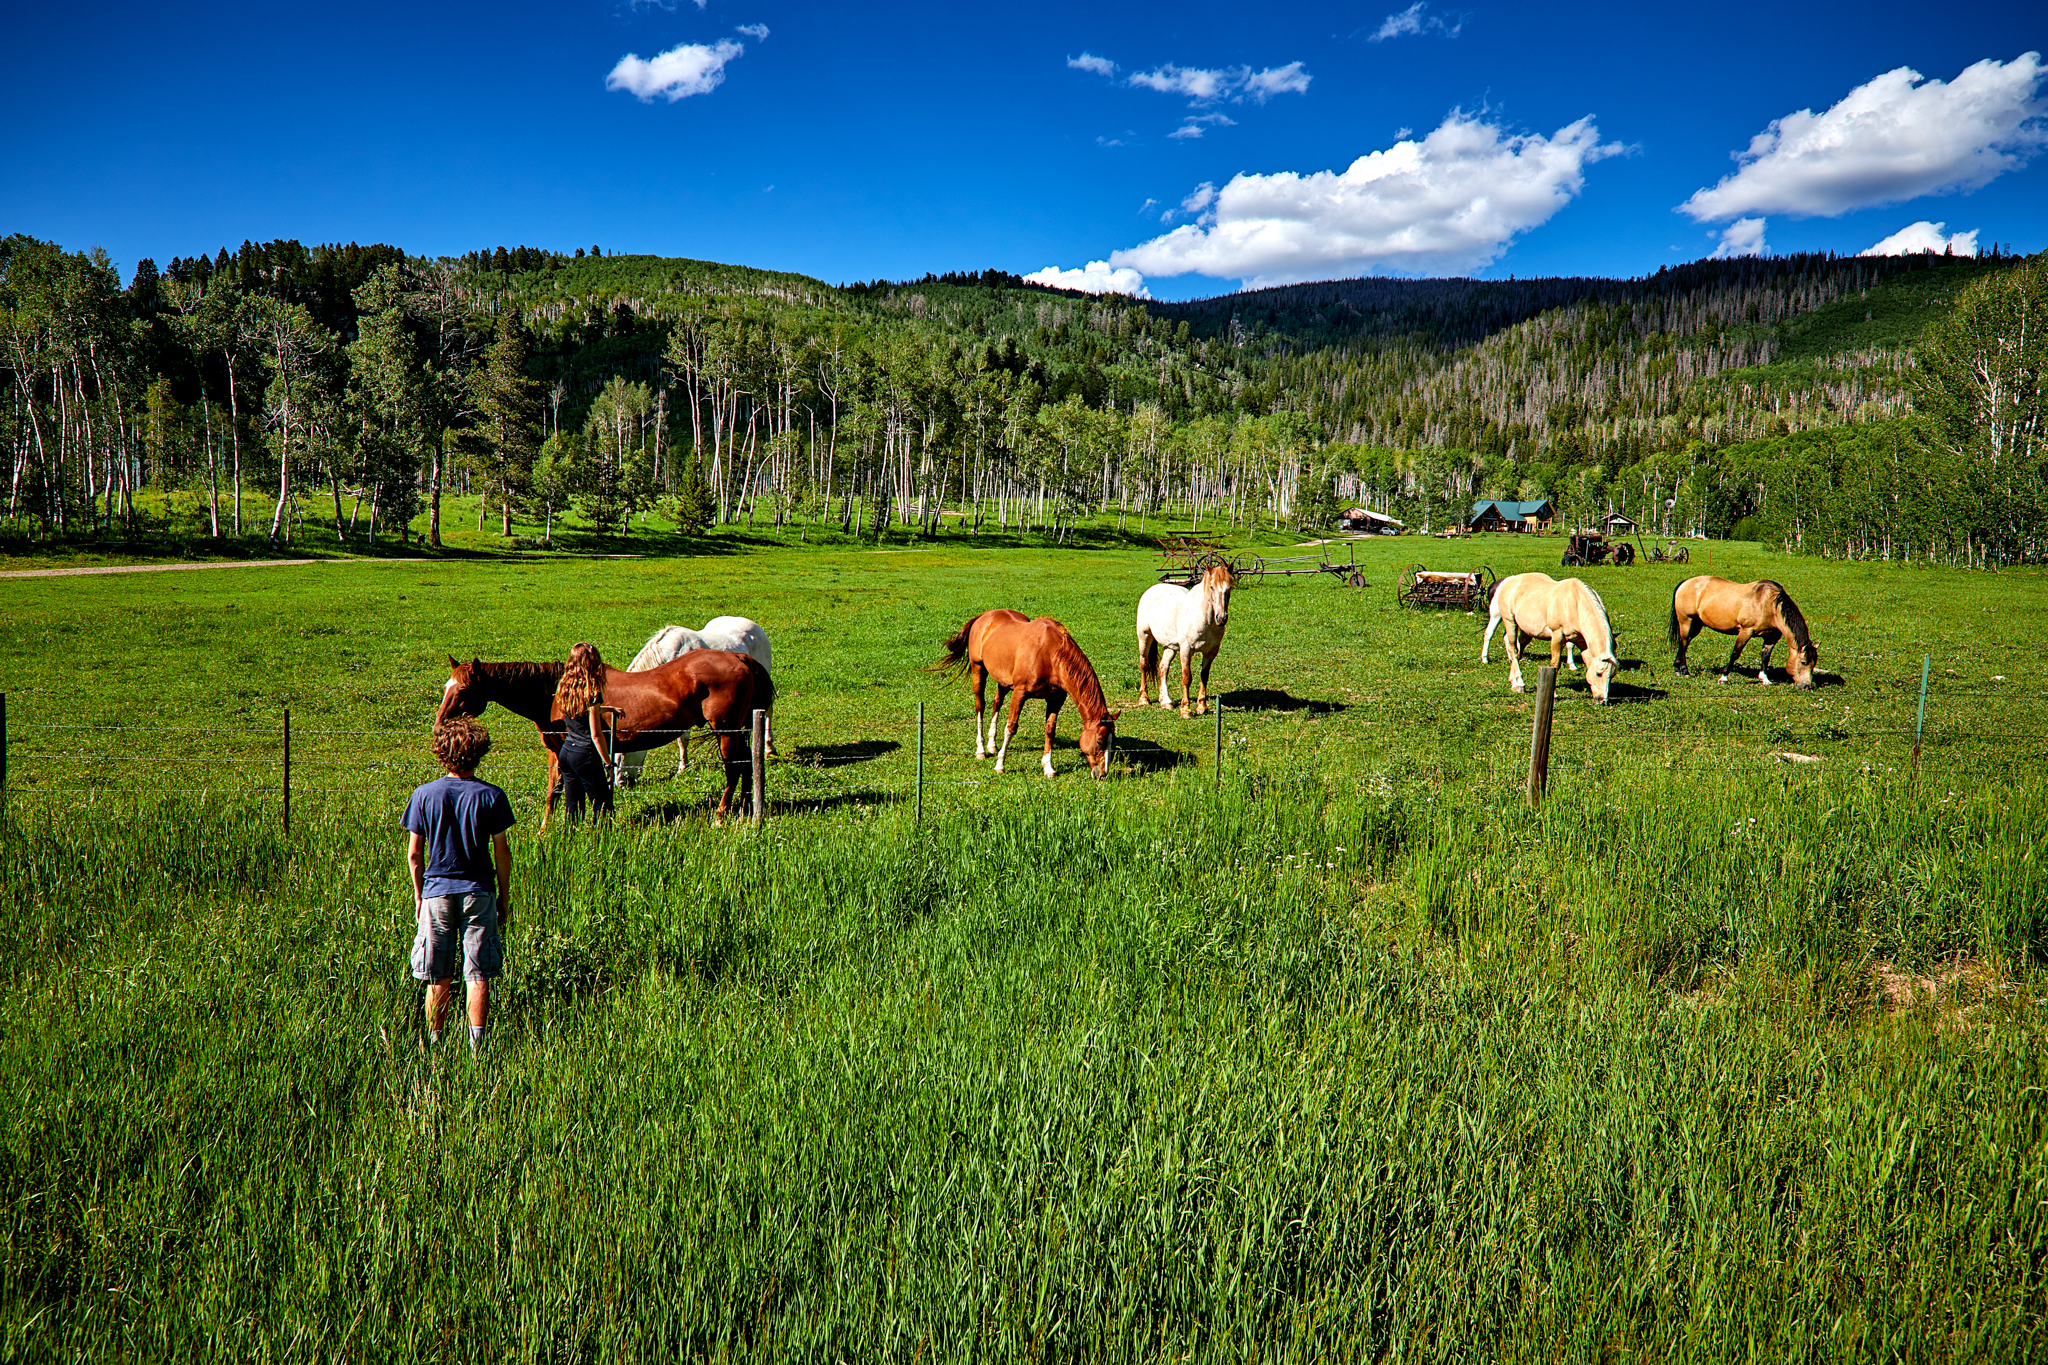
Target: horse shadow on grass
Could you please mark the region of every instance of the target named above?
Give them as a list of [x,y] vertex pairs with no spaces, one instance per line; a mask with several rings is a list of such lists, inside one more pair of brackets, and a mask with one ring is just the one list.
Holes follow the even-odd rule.
[[1305,712],[1314,716],[1323,716],[1346,710],[1348,705],[1340,702],[1318,699],[1296,697],[1280,689],[1253,688],[1236,690],[1219,695],[1219,701],[1229,710],[1267,710],[1285,712]]
[[[773,818],[796,813],[821,813],[848,807],[872,807],[903,802],[906,798],[899,794],[879,789],[871,789],[816,796],[778,797],[771,792],[766,813]],[[626,828],[635,830],[674,826],[693,819],[711,819],[714,808],[713,802],[707,798],[698,800],[674,800],[647,804],[619,817],[619,823]],[[737,826],[749,823],[750,813],[744,796],[737,794],[725,818],[726,823]]]
[[1120,736],[1114,743],[1112,762],[1117,765],[1127,765],[1141,775],[1148,775],[1188,764],[1193,761],[1190,754],[1170,749],[1149,740]]
[[900,750],[901,742],[893,740],[868,739],[835,744],[797,746],[791,761],[799,765],[808,766],[833,767],[875,759]]

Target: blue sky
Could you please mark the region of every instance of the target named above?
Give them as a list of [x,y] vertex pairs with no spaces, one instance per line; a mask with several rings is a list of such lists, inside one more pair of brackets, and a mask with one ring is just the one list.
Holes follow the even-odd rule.
[[[1813,4],[1745,9],[1604,4],[1249,5],[828,6],[771,0],[651,3],[236,5],[22,7],[10,16],[0,106],[0,229],[108,251],[122,267],[262,239],[386,241],[427,255],[520,244],[681,255],[804,272],[834,282],[952,269],[1135,268],[1154,297],[1198,297],[1265,280],[1366,273],[1637,274],[1720,250],[1862,250],[1918,222],[2035,252],[2048,247],[2048,155],[2041,155],[2048,80],[2026,54],[2048,49],[2048,10],[2040,5]],[[1733,158],[1780,120],[1778,137],[1741,168]]]

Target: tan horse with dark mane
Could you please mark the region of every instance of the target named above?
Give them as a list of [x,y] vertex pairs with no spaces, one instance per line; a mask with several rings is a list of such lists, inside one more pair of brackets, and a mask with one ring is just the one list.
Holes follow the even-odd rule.
[[1674,672],[1688,674],[1686,659],[1689,643],[1702,627],[1737,636],[1731,656],[1719,675],[1724,683],[1753,635],[1764,642],[1758,681],[1769,685],[1769,657],[1780,637],[1789,637],[1787,667],[1797,687],[1812,687],[1812,671],[1819,654],[1802,613],[1782,585],[1770,579],[1739,584],[1716,576],[1702,575],[1686,580],[1674,590],[1669,621],[1669,640],[1676,650]]
[[1557,667],[1561,649],[1570,668],[1578,668],[1570,659],[1571,646],[1576,645],[1583,655],[1588,686],[1595,700],[1603,705],[1608,701],[1612,677],[1618,665],[1610,623],[1602,600],[1590,585],[1579,579],[1555,580],[1537,571],[1499,579],[1490,598],[1489,619],[1482,645],[1482,663],[1487,662],[1495,626],[1504,626],[1504,644],[1510,658],[1510,686],[1517,693],[1526,690],[1519,662],[1524,639],[1548,638],[1551,648],[1551,667]]
[[[747,655],[711,650],[688,652],[655,669],[633,672],[606,667],[604,702],[621,710],[616,733],[621,751],[656,749],[675,740],[687,730],[706,725],[717,735],[725,765],[725,785],[716,810],[721,817],[727,812],[734,789],[751,765],[751,752],[747,737],[753,709],[770,710],[775,688],[767,670]],[[561,718],[552,715],[555,689],[564,667],[561,662],[459,662],[450,657],[450,676],[435,721],[457,714],[476,716],[494,702],[535,723],[550,754],[547,810],[541,825],[553,811]]]
[[[1093,777],[1106,775],[1119,712],[1109,710],[1094,669],[1064,626],[1050,618],[1029,619],[1015,610],[995,609],[973,618],[947,643],[941,669],[966,662],[975,702],[975,748],[977,760],[995,752],[995,770],[1001,773],[1008,745],[1018,729],[1023,705],[1027,699],[1043,699],[1046,704],[1045,746],[1041,762],[1046,777],[1053,776],[1052,743],[1059,711],[1069,694],[1075,699],[1081,715],[1080,747]],[[998,690],[985,745],[982,726],[985,680],[993,677]],[[1008,723],[999,749],[994,737],[1005,695],[1011,695]]]

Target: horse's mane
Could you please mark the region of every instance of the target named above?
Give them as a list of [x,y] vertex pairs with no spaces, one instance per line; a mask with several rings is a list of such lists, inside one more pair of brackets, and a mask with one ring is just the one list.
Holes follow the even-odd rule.
[[[1614,651],[1614,637],[1611,619],[1608,615],[1604,600],[1593,586],[1583,580],[1576,580],[1595,606],[1601,623],[1606,629],[1607,639],[1605,643],[1606,651],[1611,655]],[[1588,654],[1594,652],[1590,639],[1587,643]]]
[[521,683],[545,680],[551,689],[567,666],[564,661],[510,661],[490,662],[478,660],[473,664],[473,672],[482,679],[497,682]]
[[1804,655],[1811,647],[1809,628],[1802,613],[1783,585],[1773,580],[1762,580],[1768,589],[1774,593],[1776,606],[1795,647]]
[[1066,691],[1074,697],[1082,712],[1085,723],[1091,712],[1096,716],[1104,715],[1108,709],[1105,696],[1091,664],[1070,635],[1063,627],[1049,648]]

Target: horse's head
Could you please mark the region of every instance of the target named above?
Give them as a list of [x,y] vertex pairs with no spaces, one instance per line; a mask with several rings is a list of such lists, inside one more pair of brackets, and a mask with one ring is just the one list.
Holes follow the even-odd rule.
[[1232,569],[1227,564],[1213,564],[1205,571],[1202,582],[1202,591],[1207,603],[1209,619],[1221,620],[1227,617],[1230,593],[1235,583],[1235,578]]
[[474,658],[467,663],[462,663],[449,656],[450,676],[444,686],[442,699],[435,716],[435,724],[440,723],[453,715],[480,716],[488,703],[488,699],[483,696],[478,677],[480,661]]
[[1116,722],[1121,711],[1108,711],[1098,719],[1083,723],[1079,742],[1091,775],[1098,778],[1106,776],[1113,748]]
[[1611,684],[1618,665],[1617,655],[1610,651],[1596,656],[1588,654],[1583,657],[1588,685],[1596,702],[1603,705],[1608,702]]
[[1819,656],[1818,646],[1809,639],[1802,645],[1793,642],[1788,652],[1788,668],[1796,687],[1809,688],[1814,685],[1813,671]]

